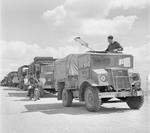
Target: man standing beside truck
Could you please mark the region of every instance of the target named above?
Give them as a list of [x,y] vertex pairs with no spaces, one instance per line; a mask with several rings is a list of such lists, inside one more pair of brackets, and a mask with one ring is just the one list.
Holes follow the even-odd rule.
[[115,53],[122,52],[123,51],[123,47],[116,41],[113,41],[113,37],[111,34],[109,37],[108,35],[108,40],[109,44],[107,50],[106,48],[105,52]]
[[39,91],[39,87],[38,89],[39,85],[38,82],[39,82],[35,77],[31,76],[29,79],[28,93],[27,96],[29,96],[32,101],[32,97],[34,100],[39,100],[39,93],[38,95]]

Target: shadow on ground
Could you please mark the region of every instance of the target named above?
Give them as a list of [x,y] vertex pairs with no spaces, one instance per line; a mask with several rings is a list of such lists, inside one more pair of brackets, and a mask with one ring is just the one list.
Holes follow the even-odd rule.
[[27,111],[21,113],[37,112],[39,112],[44,113],[49,115],[58,114],[69,114],[73,115],[88,114],[93,114],[93,115],[98,113],[99,114],[103,114],[116,113],[120,113],[131,110],[128,108],[119,108],[111,107],[109,108],[102,106],[99,112],[90,112],[86,110],[84,103],[75,103],[71,106],[73,107],[63,107],[62,103],[55,103],[51,104],[31,104],[25,105],[25,109],[26,107]]
[[[15,93],[13,94],[14,93],[8,94],[15,97],[25,97],[22,99],[18,99],[13,101],[32,101],[28,98],[30,97],[27,97],[27,92],[24,94]],[[45,95],[39,99],[46,98],[56,98],[58,96],[51,94],[47,94]]]
[[43,97],[40,98],[54,98],[58,96],[56,94],[46,93],[46,95],[45,93]]
[[3,90],[8,91],[22,91],[18,88],[12,87],[6,87],[8,88],[3,88]]
[[26,97],[26,94],[28,93],[24,92],[19,92],[21,93],[15,92],[8,92],[9,97]]
[[[11,91],[15,91],[13,92],[8,92],[9,97],[26,97],[27,93],[27,91],[18,90],[20,89],[18,88],[6,88],[3,90]],[[58,96],[53,94],[47,93],[42,97],[40,98],[54,98]],[[21,99],[19,100],[15,100],[18,101],[28,101],[25,99]]]

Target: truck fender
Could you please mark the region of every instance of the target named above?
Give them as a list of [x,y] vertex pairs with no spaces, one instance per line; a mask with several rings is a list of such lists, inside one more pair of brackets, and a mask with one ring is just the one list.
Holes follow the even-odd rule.
[[93,86],[94,87],[98,86],[98,85],[91,81],[85,81],[80,84],[79,93],[79,99],[80,101],[84,101],[84,95],[85,89],[89,86]]

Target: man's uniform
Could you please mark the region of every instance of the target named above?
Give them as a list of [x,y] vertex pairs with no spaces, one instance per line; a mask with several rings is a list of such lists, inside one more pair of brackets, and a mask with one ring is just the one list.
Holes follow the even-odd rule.
[[28,95],[31,99],[32,98],[34,97],[34,93],[37,82],[38,84],[37,80],[32,77],[30,78],[29,79],[29,84],[27,97]]
[[114,43],[109,44],[107,49],[104,51],[109,52],[118,52],[116,51],[114,50],[120,49],[121,52],[123,49],[121,45],[116,41],[112,42]]

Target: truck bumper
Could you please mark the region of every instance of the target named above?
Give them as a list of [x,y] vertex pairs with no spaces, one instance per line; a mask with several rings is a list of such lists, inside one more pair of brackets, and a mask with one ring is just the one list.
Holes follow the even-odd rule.
[[135,91],[137,92],[132,93],[134,92],[109,92],[99,93],[99,98],[105,98],[118,97],[123,97],[136,96],[143,96],[144,94],[144,92],[142,91]]

